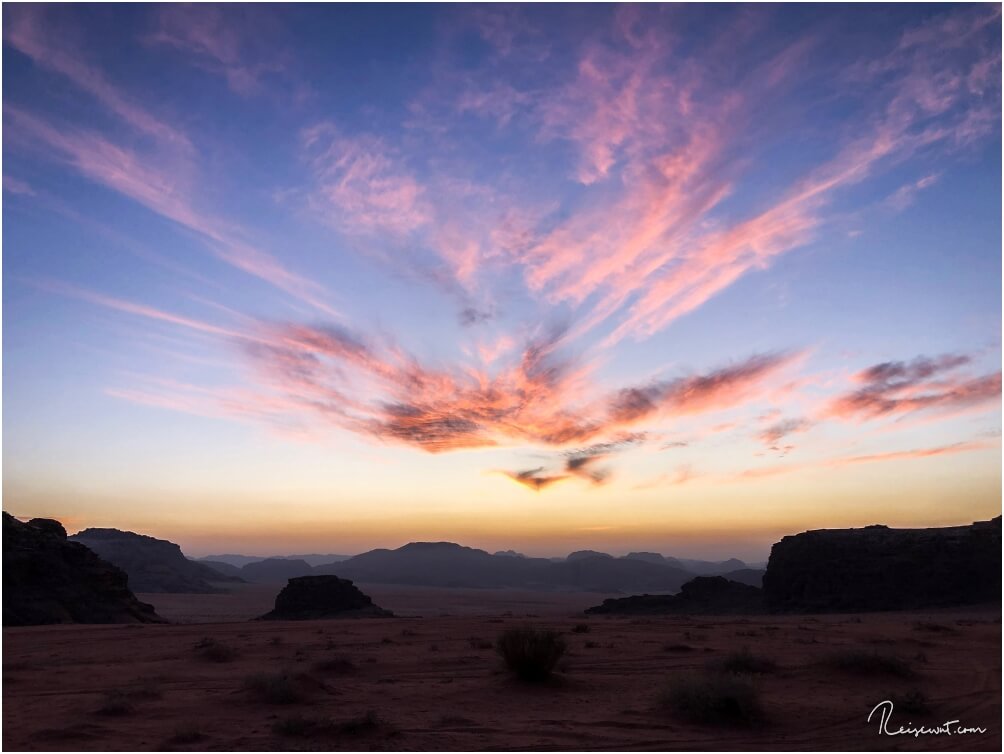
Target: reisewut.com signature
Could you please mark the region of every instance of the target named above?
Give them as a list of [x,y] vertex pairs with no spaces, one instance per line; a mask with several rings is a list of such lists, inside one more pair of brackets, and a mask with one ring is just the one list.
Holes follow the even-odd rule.
[[879,735],[911,735],[916,738],[925,735],[953,735],[982,734],[987,732],[987,728],[979,727],[969,727],[961,725],[959,720],[948,720],[936,726],[914,726],[911,722],[904,726],[892,727],[891,719],[894,709],[894,703],[890,700],[883,700],[876,705],[869,714],[867,721],[871,722],[878,712]]

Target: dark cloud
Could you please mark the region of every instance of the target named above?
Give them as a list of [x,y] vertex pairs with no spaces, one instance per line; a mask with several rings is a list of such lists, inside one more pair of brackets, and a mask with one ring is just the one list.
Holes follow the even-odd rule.
[[762,431],[759,435],[759,439],[773,450],[783,450],[786,452],[793,448],[789,445],[782,448],[777,447],[780,440],[789,435],[806,431],[813,426],[813,422],[804,418],[794,418],[776,422]]
[[972,362],[969,356],[949,354],[934,358],[920,357],[910,362],[886,362],[867,368],[854,377],[864,386],[840,396],[830,403],[827,414],[839,418],[868,419],[927,410],[952,411],[976,406],[999,399],[1001,392],[1001,371],[978,377],[967,377],[954,374],[955,370]]
[[612,400],[609,412],[612,419],[621,422],[636,421],[660,410],[681,414],[698,412],[735,404],[741,400],[756,384],[791,361],[795,355],[789,352],[777,352],[756,355],[739,364],[714,371],[708,374],[655,383],[649,386],[628,388],[618,392]]
[[536,491],[539,491],[553,484],[568,478],[566,475],[556,475],[548,476],[543,474],[543,466],[539,468],[517,472],[503,471],[504,474],[515,481]]

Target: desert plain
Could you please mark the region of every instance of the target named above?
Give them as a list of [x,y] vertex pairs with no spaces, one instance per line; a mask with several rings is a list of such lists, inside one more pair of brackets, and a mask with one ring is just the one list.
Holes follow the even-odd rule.
[[[1001,746],[1001,614],[999,606],[847,615],[677,616],[584,616],[582,609],[602,602],[603,594],[401,587],[359,584],[376,603],[395,612],[396,617],[303,621],[253,621],[270,607],[278,587],[249,585],[224,595],[138,595],[172,623],[160,625],[66,625],[3,629],[3,746],[5,750],[999,750]],[[674,680],[703,677],[744,650],[771,666],[749,675],[764,716],[749,724],[697,723],[681,717],[663,699]],[[543,684],[526,684],[509,675],[493,646],[505,628],[529,624],[560,630],[568,647],[555,675]],[[866,721],[875,704],[891,698],[898,702],[887,728],[951,725],[986,728],[985,734],[880,735],[877,715]],[[875,661],[840,664],[840,657]]]

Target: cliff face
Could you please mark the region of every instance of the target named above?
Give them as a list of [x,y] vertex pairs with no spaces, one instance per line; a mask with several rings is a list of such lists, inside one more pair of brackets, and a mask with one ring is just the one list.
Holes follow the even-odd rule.
[[85,545],[106,560],[122,569],[128,574],[130,587],[136,592],[159,593],[213,593],[222,591],[210,582],[241,581],[219,573],[204,564],[188,560],[183,554],[179,546],[172,542],[130,532],[104,528],[90,528],[73,535],[70,540]]
[[872,611],[922,608],[999,601],[1001,596],[1001,517],[967,526],[925,529],[893,529],[883,526],[871,526],[860,529],[810,531],[784,538],[773,546],[763,584],[767,607],[775,611],[810,612]]
[[3,512],[3,622],[4,626],[62,623],[130,623],[163,622],[150,605],[138,601],[127,586],[127,576],[122,570],[103,560],[84,545],[67,541],[65,531],[59,523],[48,519],[35,519],[26,524]]

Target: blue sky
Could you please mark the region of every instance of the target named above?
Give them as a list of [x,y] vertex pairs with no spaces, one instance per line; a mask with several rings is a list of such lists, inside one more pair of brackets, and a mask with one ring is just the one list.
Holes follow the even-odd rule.
[[351,551],[430,538],[543,553],[578,547],[763,557],[775,537],[799,529],[869,524],[936,525],[989,517],[1000,512],[1001,151],[1000,6],[871,5],[854,14],[826,6],[558,6],[259,7],[261,6],[6,6],[4,10],[4,489],[6,510],[169,536],[193,553],[225,549]]

